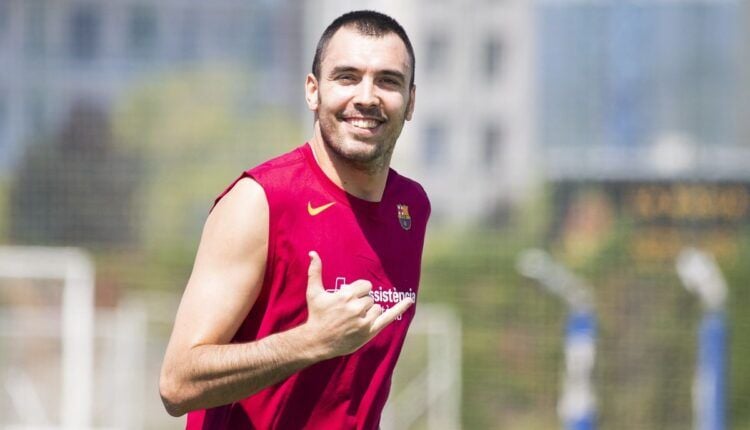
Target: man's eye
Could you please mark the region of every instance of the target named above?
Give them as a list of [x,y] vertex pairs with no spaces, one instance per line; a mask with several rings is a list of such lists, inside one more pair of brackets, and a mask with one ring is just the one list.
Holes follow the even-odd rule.
[[397,80],[393,78],[384,78],[380,81],[384,84],[390,86],[401,86],[400,81]]
[[337,80],[347,82],[351,82],[355,80],[355,77],[351,75],[341,75],[337,77]]

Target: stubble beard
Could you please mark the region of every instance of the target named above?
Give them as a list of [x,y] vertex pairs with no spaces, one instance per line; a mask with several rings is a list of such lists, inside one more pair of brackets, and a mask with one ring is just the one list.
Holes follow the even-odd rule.
[[324,144],[336,159],[344,163],[357,170],[370,174],[374,174],[383,170],[389,166],[394,146],[393,142],[389,145],[378,145],[371,151],[347,151],[346,144],[341,138],[337,137],[321,123],[320,127],[322,140]]
[[393,139],[377,143],[362,143],[362,145],[374,146],[371,151],[367,151],[347,150],[346,138],[337,133],[337,124],[338,118],[334,116],[332,119],[325,119],[319,116],[318,120],[322,141],[332,155],[340,161],[357,170],[362,171],[368,174],[375,174],[383,171],[390,166],[390,162],[397,138],[400,134],[400,129]]

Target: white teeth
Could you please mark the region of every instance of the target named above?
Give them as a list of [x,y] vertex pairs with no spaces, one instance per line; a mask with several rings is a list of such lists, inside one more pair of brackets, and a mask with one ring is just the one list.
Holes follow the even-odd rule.
[[358,128],[369,129],[376,128],[379,124],[379,122],[375,120],[367,119],[349,119],[348,122],[352,125]]

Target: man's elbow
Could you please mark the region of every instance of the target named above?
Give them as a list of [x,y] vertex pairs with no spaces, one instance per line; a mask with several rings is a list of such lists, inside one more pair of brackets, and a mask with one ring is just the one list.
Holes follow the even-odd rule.
[[180,384],[172,378],[162,375],[159,382],[159,388],[161,399],[168,414],[174,417],[178,417],[183,415],[189,411],[187,403],[188,399],[185,395],[185,391],[180,388]]

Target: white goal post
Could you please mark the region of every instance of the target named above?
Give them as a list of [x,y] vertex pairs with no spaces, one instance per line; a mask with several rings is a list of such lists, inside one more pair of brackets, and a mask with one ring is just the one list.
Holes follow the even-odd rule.
[[94,374],[93,358],[94,354],[94,265],[90,257],[82,250],[73,248],[0,246],[0,279],[28,279],[62,281],[63,285],[61,299],[61,359],[62,387],[60,401],[60,426],[64,429],[84,429],[92,427],[92,413]]
[[[381,425],[382,430],[406,430],[414,428],[425,428],[431,430],[453,430],[461,428],[462,375],[462,334],[461,321],[455,310],[448,306],[436,304],[421,304],[411,325],[399,363],[410,361],[414,357],[423,357],[422,367],[415,372],[407,374],[400,372],[402,364],[397,365],[394,375],[394,385],[382,416]],[[398,378],[400,383],[397,388],[395,382]],[[416,342],[421,338],[422,342]]]

